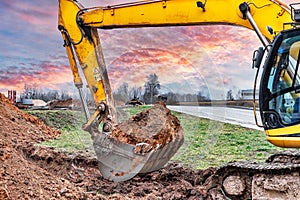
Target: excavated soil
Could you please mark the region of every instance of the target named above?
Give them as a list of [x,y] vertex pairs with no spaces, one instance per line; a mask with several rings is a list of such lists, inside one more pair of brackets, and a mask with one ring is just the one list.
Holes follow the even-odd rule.
[[114,127],[114,128],[110,136],[115,138],[120,141],[130,144],[145,143],[149,144],[155,149],[157,145],[161,146],[163,147],[174,139],[179,137],[183,139],[183,130],[177,117],[171,114],[171,112],[164,103],[158,102],[151,108],[135,115],[127,120]]
[[210,199],[201,185],[205,179],[211,175],[215,170],[211,168],[203,171],[186,168],[174,163],[170,163],[162,169],[149,174],[139,175],[128,181],[116,183],[103,179],[98,169],[98,161],[79,155],[67,155],[51,148],[36,146],[35,144],[42,141],[52,139],[60,135],[60,132],[47,126],[42,122],[36,118],[24,113],[11,104],[4,96],[0,94],[0,199]]

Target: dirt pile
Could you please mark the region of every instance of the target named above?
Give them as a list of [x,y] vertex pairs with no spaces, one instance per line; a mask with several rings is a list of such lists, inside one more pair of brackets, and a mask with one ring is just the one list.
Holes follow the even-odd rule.
[[148,143],[155,149],[158,144],[163,146],[179,136],[182,137],[183,132],[179,120],[175,116],[171,114],[170,110],[166,108],[165,104],[161,103],[157,103],[151,108],[147,110],[137,114],[125,121],[120,124],[113,129],[111,136],[115,138],[120,141],[130,144],[134,145],[138,143]]
[[54,138],[60,134],[60,132],[47,126],[41,121],[34,117],[24,113],[10,103],[11,102],[0,93],[0,136],[1,134],[0,143],[0,193],[3,193],[2,198],[15,199],[21,198],[22,199],[41,199],[60,198],[64,199],[70,197],[79,198],[81,194],[80,190],[72,185],[69,181],[56,176],[35,165],[35,164],[26,159],[26,155],[22,154],[19,150],[25,148],[32,147],[37,142]]
[[[149,199],[149,200],[156,199],[205,199],[205,191],[201,185],[206,178],[210,176],[214,171],[212,168],[204,171],[199,170],[197,171],[183,167],[175,163],[171,163],[162,169],[154,172],[142,175],[139,175],[130,180],[124,182],[116,183],[107,180],[103,178],[98,169],[98,162],[94,159],[88,159],[79,155],[70,157],[60,153],[52,151],[46,148],[41,148],[31,147],[22,152],[27,156],[27,158],[43,169],[51,174],[55,174],[59,179],[66,180],[72,183],[79,191],[80,197],[83,199],[119,199],[123,200],[136,199],[140,200]],[[71,198],[75,200],[80,198]]]
[[[135,177],[127,181],[116,183],[104,179],[98,169],[99,162],[95,159],[85,157],[79,154],[67,155],[51,148],[36,146],[35,143],[57,137],[61,132],[47,126],[36,118],[24,113],[11,104],[4,96],[0,94],[0,200],[5,199],[98,199],[135,199],[139,200],[166,199],[176,200],[186,199],[190,200],[199,199],[229,199],[228,194],[233,195],[231,199],[299,199],[299,166],[293,170],[287,163],[299,164],[299,162],[286,161],[286,157],[279,159],[284,161],[282,165],[275,163],[271,168],[264,163],[258,166],[252,163],[240,164],[229,163],[226,167],[216,170],[212,168],[205,170],[193,170],[170,162],[163,168],[154,172],[135,176]],[[281,166],[281,170],[275,170],[273,175],[270,171],[272,167],[276,169]],[[245,193],[246,198],[239,196],[241,192]],[[246,187],[235,187],[239,184]],[[245,178],[237,180],[237,176]],[[213,189],[207,191],[208,186]],[[170,124],[171,130],[174,125]],[[164,142],[158,140],[160,144]],[[228,193],[226,197],[224,191]],[[251,189],[253,189],[251,197]]]
[[79,109],[81,108],[81,104],[80,100],[75,100],[71,98],[70,99],[58,100],[53,100],[47,103],[47,105],[48,105],[50,109],[59,109],[63,108],[72,109]]
[[24,158],[25,155],[23,155],[11,146],[9,144],[1,142],[1,154],[0,162],[2,162],[0,170],[0,178],[1,176],[0,186],[2,190],[6,191],[7,196],[13,199],[49,199],[53,198],[62,199],[72,198],[77,199],[81,197],[82,195],[81,189],[73,186],[71,182],[65,179],[56,176],[43,169],[31,162]]
[[0,132],[2,136],[2,141],[12,145],[17,145],[32,143],[46,140],[51,139],[55,137],[60,134],[60,131],[54,129],[47,126],[41,121],[35,117],[27,114],[21,111],[16,107],[10,103],[10,102],[4,95],[0,94],[0,128],[1,126]]

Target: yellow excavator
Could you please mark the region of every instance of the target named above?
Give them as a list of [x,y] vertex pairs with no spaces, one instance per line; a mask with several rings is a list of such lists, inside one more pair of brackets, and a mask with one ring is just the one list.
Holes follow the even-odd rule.
[[[59,0],[58,28],[62,35],[74,78],[74,82],[81,97],[83,83],[78,69],[82,70],[96,106],[96,111],[90,116],[85,100],[82,101],[87,120],[84,129],[90,132],[94,142],[94,146],[100,165],[100,171],[105,178],[115,181],[124,181],[130,179],[139,173],[151,172],[160,168],[174,155],[182,143],[184,138],[176,138],[162,148],[154,149],[145,154],[134,154],[134,145],[123,143],[109,136],[110,132],[115,125],[116,115],[112,93],[97,29],[135,28],[144,27],[179,26],[213,25],[217,24],[241,26],[255,31],[263,46],[253,53],[253,66],[257,68],[257,73],[262,67],[263,71],[260,85],[259,102],[259,109],[267,139],[276,146],[296,148],[300,148],[300,116],[299,112],[300,78],[298,72],[300,60],[300,31],[297,27],[300,20],[300,9],[297,9],[298,4],[294,4],[290,7],[277,0],[251,0],[247,2],[240,0],[149,0],[99,7],[85,8],[75,0]],[[263,59],[265,64],[261,67]],[[100,123],[103,128],[99,130]],[[266,51],[267,56],[263,56]]]

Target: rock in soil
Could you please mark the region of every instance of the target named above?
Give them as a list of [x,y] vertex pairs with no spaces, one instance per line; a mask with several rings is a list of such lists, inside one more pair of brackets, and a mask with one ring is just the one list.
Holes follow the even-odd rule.
[[173,115],[172,115],[170,109],[166,108],[165,103],[159,102],[151,108],[140,113],[135,115],[127,120],[114,127],[111,136],[120,141],[129,144],[135,145],[139,143],[147,143],[154,149],[158,146],[163,146],[171,141],[177,137],[183,137],[183,133],[182,128],[178,119]]

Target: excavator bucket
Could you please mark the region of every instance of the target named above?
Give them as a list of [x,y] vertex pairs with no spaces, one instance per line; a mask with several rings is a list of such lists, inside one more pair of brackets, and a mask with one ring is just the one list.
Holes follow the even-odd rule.
[[[148,111],[139,114],[115,127],[113,131],[110,135],[99,132],[93,136],[94,147],[99,163],[100,161],[99,169],[104,178],[117,182],[129,180],[138,174],[151,172],[159,169],[165,165],[177,151],[184,141],[183,130],[180,125],[178,119],[169,113],[166,115],[163,110],[168,109],[160,105],[156,105]],[[156,117],[160,114],[160,118]],[[144,122],[142,126],[140,122]]]
[[158,147],[145,154],[138,154],[134,153],[135,145],[123,143],[115,139],[111,138],[105,134],[99,134],[94,140],[94,147],[97,157],[97,158],[100,163],[99,167],[100,171],[104,178],[115,182],[119,182],[128,180],[141,173],[146,173],[154,171],[159,169],[165,165],[177,151],[183,142],[183,137],[177,138],[173,140],[162,148]]

